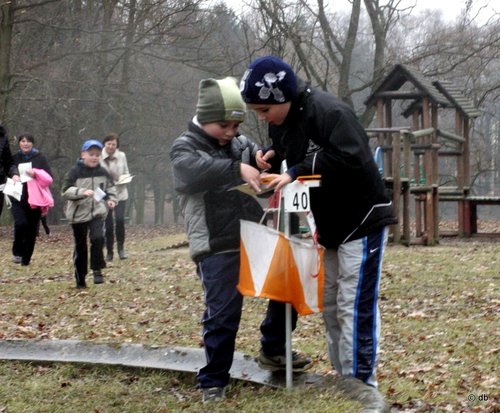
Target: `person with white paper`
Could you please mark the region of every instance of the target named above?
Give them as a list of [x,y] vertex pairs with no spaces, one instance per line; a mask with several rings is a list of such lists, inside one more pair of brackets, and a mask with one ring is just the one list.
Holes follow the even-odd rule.
[[[8,140],[6,128],[0,125],[0,192],[2,192],[4,188],[8,178],[12,178],[13,181],[16,182],[20,180],[19,173],[17,167],[14,163]],[[2,196],[0,200],[0,217],[2,212],[4,203],[3,194],[0,194]]]
[[86,279],[89,264],[87,236],[90,240],[90,268],[93,272],[94,284],[100,284],[104,282],[102,271],[106,266],[103,253],[104,241],[104,221],[109,211],[115,207],[117,202],[116,189],[111,175],[100,164],[100,158],[103,145],[99,140],[89,139],[82,144],[80,158],[75,166],[66,174],[61,191],[63,198],[67,200],[65,215],[72,227],[74,240],[74,249],[73,258],[75,270],[76,289],[87,288]]
[[20,199],[16,191],[10,196],[11,206],[11,210],[14,221],[14,238],[12,246],[12,258],[13,262],[26,266],[30,264],[34,250],[43,208],[39,205],[33,205],[29,203],[30,191],[34,186],[27,185],[32,181],[47,182],[47,187],[52,181],[51,170],[48,162],[46,158],[38,149],[34,147],[35,140],[33,134],[26,132],[18,134],[17,141],[20,149],[14,154],[13,159],[20,173],[21,191]]
[[118,202],[114,209],[109,211],[108,215],[105,222],[105,240],[107,252],[106,261],[112,261],[114,256],[113,252],[114,246],[115,236],[116,234],[117,251],[120,259],[127,259],[128,255],[124,249],[125,235],[125,216],[126,202],[128,198],[128,193],[127,184],[133,179],[129,172],[126,154],[119,149],[119,136],[115,133],[110,131],[103,140],[104,147],[101,154],[100,164],[110,173],[116,186]]

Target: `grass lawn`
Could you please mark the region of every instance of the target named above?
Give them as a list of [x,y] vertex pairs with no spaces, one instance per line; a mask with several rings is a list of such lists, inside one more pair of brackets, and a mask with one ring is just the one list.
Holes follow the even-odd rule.
[[[392,405],[395,412],[500,412],[498,365],[500,358],[499,316],[500,304],[500,242],[445,239],[436,247],[388,245],[380,290],[380,303],[383,326],[379,371],[380,390]],[[200,325],[203,303],[201,287],[185,248],[166,248],[185,239],[182,231],[167,228],[129,226],[127,232],[128,260],[116,260],[104,271],[105,285],[93,285],[91,279],[87,291],[77,291],[74,287],[72,261],[72,237],[68,226],[56,226],[49,237],[42,233],[37,243],[31,266],[22,267],[11,262],[12,228],[0,227],[0,340],[73,339],[112,343],[139,343],[162,346],[201,346]],[[64,412],[83,413],[204,411],[193,375],[167,371],[101,366],[0,361],[0,413],[39,412]],[[228,400],[215,410],[211,405],[209,411],[232,412],[319,412],[340,413],[360,411],[359,405],[347,400],[331,389],[305,388],[288,391],[234,381],[227,392]],[[333,374],[328,361],[321,315],[301,317],[293,338],[293,347],[311,355],[315,363],[312,369],[319,374]],[[266,300],[245,298],[243,317],[237,343],[237,351],[255,356],[259,348],[259,324],[265,314]]]

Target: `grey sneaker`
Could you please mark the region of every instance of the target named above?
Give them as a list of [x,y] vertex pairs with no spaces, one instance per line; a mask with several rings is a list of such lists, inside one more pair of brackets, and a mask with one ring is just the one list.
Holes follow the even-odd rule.
[[347,376],[341,376],[339,379],[338,388],[346,394],[351,399],[357,401],[363,405],[362,413],[390,413],[390,405],[385,400],[383,395],[375,388],[353,377]]
[[225,399],[225,391],[226,387],[213,387],[209,388],[203,388],[203,395],[202,399],[203,403],[208,403],[219,402]]
[[128,255],[124,250],[120,249],[118,251],[119,258],[122,260],[124,260],[128,258]]
[[12,262],[16,263],[17,264],[21,264],[22,262],[22,257],[20,256],[13,256],[12,258]]
[[104,283],[104,279],[102,274],[101,271],[95,270],[93,273],[94,280],[94,284],[100,284]]
[[[264,353],[262,349],[261,349],[259,354],[258,361],[259,366],[264,369],[272,371],[286,370],[286,355],[269,356]],[[292,372],[300,372],[304,371],[308,369],[312,366],[312,359],[306,356],[296,352],[292,350]]]

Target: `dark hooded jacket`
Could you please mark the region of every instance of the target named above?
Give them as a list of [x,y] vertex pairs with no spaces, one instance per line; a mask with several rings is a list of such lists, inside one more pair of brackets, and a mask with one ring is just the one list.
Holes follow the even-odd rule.
[[11,177],[14,175],[18,175],[18,171],[13,159],[8,140],[7,136],[7,132],[5,128],[0,125],[0,185],[6,183],[7,177]]
[[304,175],[320,174],[322,183],[320,188],[310,188],[311,208],[317,225],[320,243],[328,248],[337,247],[341,244],[367,235],[387,225],[397,223],[386,189],[372,155],[367,134],[351,108],[333,95],[311,87],[299,78],[298,91],[283,125],[270,125],[269,132],[278,156],[274,163],[286,158],[291,178]]

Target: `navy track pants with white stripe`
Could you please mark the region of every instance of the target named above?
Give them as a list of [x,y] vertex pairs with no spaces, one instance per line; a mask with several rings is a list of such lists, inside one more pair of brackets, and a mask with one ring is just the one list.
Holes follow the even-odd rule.
[[380,326],[380,317],[378,307],[378,294],[383,254],[387,241],[387,232],[385,228],[377,232],[356,240],[340,245],[338,249],[326,249],[324,258],[325,263],[324,308],[323,313],[330,360],[336,371],[343,376],[353,376],[372,386],[377,387],[376,370],[379,348]]

